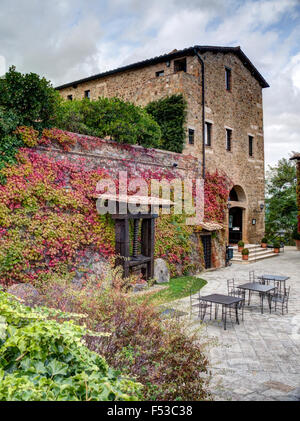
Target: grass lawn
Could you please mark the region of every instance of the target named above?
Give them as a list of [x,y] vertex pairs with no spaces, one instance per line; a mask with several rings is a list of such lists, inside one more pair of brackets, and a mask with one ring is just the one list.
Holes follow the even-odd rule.
[[197,278],[193,276],[184,276],[180,277],[172,278],[169,283],[162,284],[169,287],[168,288],[154,293],[145,297],[139,297],[141,300],[145,299],[152,302],[156,305],[167,303],[175,300],[189,296],[191,289],[193,293],[194,293],[200,290],[208,282],[200,278]]

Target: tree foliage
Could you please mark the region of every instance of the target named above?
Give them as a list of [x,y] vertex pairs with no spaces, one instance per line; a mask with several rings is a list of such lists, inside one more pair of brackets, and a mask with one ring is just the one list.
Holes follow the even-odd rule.
[[58,105],[60,101],[59,93],[52,87],[51,83],[44,78],[34,73],[24,74],[17,72],[13,65],[6,74],[4,78],[0,80],[0,106],[7,110],[12,111],[18,120],[18,125],[30,126],[38,130],[45,128],[51,127],[53,122],[53,118],[57,110]]
[[[17,150],[21,147],[26,145],[23,140],[23,138],[16,133],[17,126],[29,126],[40,131],[44,128],[51,127],[53,123],[53,119],[60,101],[59,95],[50,84],[50,82],[34,73],[24,74],[18,73],[13,65],[6,74],[4,78],[0,80],[0,169],[6,165],[14,163]],[[4,178],[0,175],[0,183],[5,182]]]
[[296,185],[296,168],[294,163],[284,158],[278,161],[277,165],[273,167],[269,166],[269,171],[267,172],[266,191],[266,232],[269,240],[273,240],[279,236],[279,231],[283,231],[286,233],[283,235],[284,241],[288,244],[293,244],[292,238],[292,234],[297,221]]
[[185,129],[186,111],[186,102],[181,93],[180,95],[174,95],[154,101],[148,104],[145,109],[155,120],[160,126],[162,134],[162,138],[160,148],[162,149],[180,153],[183,151],[186,135]]
[[62,102],[56,121],[56,125],[58,128],[78,133],[100,137],[102,138],[108,136],[119,143],[136,144],[146,147],[159,147],[161,135],[159,126],[150,115],[147,114],[142,108],[130,103],[117,98],[107,99],[109,98],[100,98],[94,102],[88,99]]

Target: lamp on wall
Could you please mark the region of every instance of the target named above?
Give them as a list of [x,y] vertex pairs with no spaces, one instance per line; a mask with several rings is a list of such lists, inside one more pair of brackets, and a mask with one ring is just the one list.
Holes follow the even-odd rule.
[[228,211],[231,207],[231,205],[228,201],[227,205]]
[[264,204],[262,203],[261,202],[260,207],[261,212],[262,212],[264,208]]

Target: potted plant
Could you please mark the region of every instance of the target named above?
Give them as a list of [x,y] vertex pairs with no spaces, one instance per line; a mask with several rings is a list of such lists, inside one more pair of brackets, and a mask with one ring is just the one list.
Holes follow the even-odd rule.
[[267,248],[267,245],[268,241],[266,237],[263,237],[261,241],[261,247],[263,248]]
[[249,254],[249,249],[245,248],[242,250],[242,259],[244,260],[248,260]]
[[300,251],[300,233],[298,233],[298,229],[297,224],[293,232],[293,239],[295,240],[297,249],[298,250]]
[[238,244],[238,252],[242,252],[243,248],[244,250],[244,245],[245,245],[243,241],[239,241]]
[[280,251],[280,243],[277,241],[276,241],[273,243],[274,253],[279,253]]

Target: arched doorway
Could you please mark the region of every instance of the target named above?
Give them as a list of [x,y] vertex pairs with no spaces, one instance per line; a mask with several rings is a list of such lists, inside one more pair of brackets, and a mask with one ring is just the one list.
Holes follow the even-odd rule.
[[237,244],[243,237],[243,209],[239,207],[231,207],[229,211],[229,243],[232,244]]

